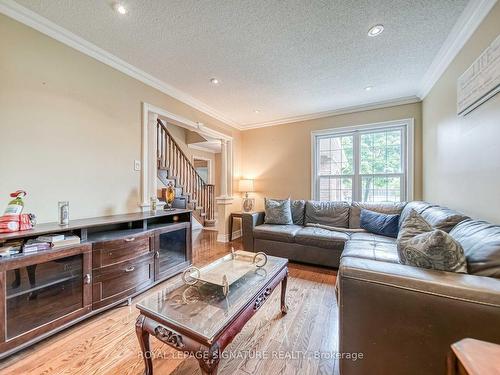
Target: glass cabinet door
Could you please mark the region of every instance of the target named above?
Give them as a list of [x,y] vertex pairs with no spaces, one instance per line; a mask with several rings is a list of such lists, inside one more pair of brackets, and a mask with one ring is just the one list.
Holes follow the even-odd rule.
[[177,266],[184,266],[187,260],[187,228],[169,231],[157,234],[156,245],[157,246],[156,251],[156,272],[157,279],[165,276],[165,272],[167,272],[171,269]]
[[62,258],[6,271],[6,339],[12,338],[84,307],[84,254],[78,254]]

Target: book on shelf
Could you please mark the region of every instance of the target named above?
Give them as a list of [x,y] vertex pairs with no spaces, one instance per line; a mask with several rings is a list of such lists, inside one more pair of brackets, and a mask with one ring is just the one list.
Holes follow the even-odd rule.
[[52,243],[52,247],[55,248],[61,247],[64,246],[76,244],[80,244],[81,241],[79,237],[75,235],[68,235],[62,240],[60,240]]
[[51,243],[43,241],[41,241],[37,239],[31,239],[27,241],[26,241],[23,247],[23,253],[27,253],[40,251],[43,250],[47,250],[51,248]]
[[53,243],[61,241],[65,239],[65,235],[63,234],[50,234],[46,235],[38,236],[36,240],[44,242]]
[[0,257],[6,257],[20,253],[22,248],[22,241],[9,241],[11,242],[7,242],[2,245],[0,245]]
[[69,245],[78,244],[81,242],[80,238],[75,235],[61,235],[48,235],[40,236],[33,240],[28,240],[25,245],[24,252],[43,250],[47,248],[56,248]]

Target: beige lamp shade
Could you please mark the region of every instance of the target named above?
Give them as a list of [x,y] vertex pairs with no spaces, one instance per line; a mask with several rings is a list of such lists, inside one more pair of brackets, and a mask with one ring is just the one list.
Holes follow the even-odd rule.
[[239,182],[239,191],[242,192],[253,192],[254,190],[254,180],[250,179],[241,179]]

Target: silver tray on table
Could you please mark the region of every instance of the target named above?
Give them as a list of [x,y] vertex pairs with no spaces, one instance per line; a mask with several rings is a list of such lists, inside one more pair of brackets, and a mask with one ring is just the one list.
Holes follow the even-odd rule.
[[182,277],[183,281],[188,285],[194,285],[199,281],[221,286],[223,290],[224,295],[227,295],[229,291],[229,286],[238,280],[250,271],[263,267],[267,262],[267,255],[262,252],[255,253],[240,250],[236,251],[232,249],[231,253],[202,268],[198,268],[193,266],[189,267],[183,272]]

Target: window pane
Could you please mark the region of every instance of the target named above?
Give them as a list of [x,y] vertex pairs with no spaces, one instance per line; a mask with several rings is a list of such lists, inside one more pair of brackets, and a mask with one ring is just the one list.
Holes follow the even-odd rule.
[[325,201],[329,200],[340,201],[352,201],[352,177],[320,177],[320,200]]
[[320,167],[319,174],[322,175],[326,175],[330,174],[331,170],[331,161],[330,152],[328,151],[320,151]]
[[402,169],[402,164],[401,155],[402,151],[401,149],[401,145],[397,145],[389,146],[389,144],[386,148],[386,156],[385,173],[401,173]]
[[330,150],[330,139],[326,138],[326,139],[324,138],[319,140],[319,147],[320,151]]
[[373,176],[362,176],[361,181],[362,192],[361,197],[363,202],[383,203],[386,202],[397,202],[401,201],[401,185],[402,177],[400,176],[395,177]]
[[398,130],[386,130],[378,132],[361,134],[360,139],[360,174],[377,174],[398,173],[402,173],[402,132],[399,128]]
[[353,137],[354,136],[335,136],[337,137],[323,138],[319,139],[319,175],[348,175],[354,173]]
[[345,175],[353,174],[354,172],[354,158],[352,145],[348,148],[344,148],[344,153],[343,155],[344,157],[342,161],[342,174]]

